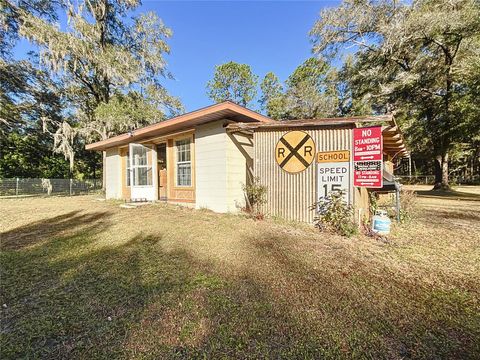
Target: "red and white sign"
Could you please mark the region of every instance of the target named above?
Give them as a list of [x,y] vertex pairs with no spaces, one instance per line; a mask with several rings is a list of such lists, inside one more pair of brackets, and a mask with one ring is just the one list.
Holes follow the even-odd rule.
[[381,188],[383,185],[383,147],[382,128],[378,126],[376,127],[357,128],[353,130],[353,151],[354,173],[354,186],[372,188]]

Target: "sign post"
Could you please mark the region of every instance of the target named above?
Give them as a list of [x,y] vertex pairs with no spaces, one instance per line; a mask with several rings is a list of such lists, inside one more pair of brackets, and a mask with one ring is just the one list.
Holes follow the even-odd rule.
[[317,153],[317,197],[318,199],[326,197],[331,191],[342,191],[344,192],[343,196],[346,203],[350,203],[350,150],[340,150],[338,151],[321,152]]
[[378,126],[376,127],[357,128],[353,130],[353,151],[354,173],[354,186],[358,187],[377,188],[383,187],[383,149],[382,128]]

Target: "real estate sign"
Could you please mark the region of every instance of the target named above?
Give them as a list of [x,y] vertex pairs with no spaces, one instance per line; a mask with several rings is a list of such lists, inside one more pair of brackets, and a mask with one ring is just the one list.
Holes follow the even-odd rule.
[[332,191],[344,190],[344,199],[348,204],[350,200],[350,194],[349,190],[350,186],[350,150],[341,150],[337,151],[321,152],[317,153],[317,198],[319,199],[328,195]]
[[377,127],[357,128],[353,130],[353,138],[354,186],[360,187],[377,188],[381,188],[383,185],[383,149],[382,128],[378,125]]

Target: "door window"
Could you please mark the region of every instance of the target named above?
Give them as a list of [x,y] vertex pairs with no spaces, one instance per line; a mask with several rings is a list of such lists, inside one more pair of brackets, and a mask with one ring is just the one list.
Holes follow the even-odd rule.
[[133,186],[148,186],[152,185],[152,168],[151,161],[148,160],[151,158],[151,149],[145,146],[137,144],[132,144],[132,157],[131,161],[133,174]]
[[130,157],[130,153],[128,150],[126,153],[126,186],[129,187],[130,187],[131,169]]

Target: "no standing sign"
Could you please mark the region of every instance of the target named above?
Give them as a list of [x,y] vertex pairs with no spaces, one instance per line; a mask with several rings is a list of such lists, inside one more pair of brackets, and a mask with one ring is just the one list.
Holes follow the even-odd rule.
[[354,172],[354,186],[372,188],[381,188],[383,185],[383,149],[382,128],[378,125],[377,127],[357,128],[353,130],[353,150]]

